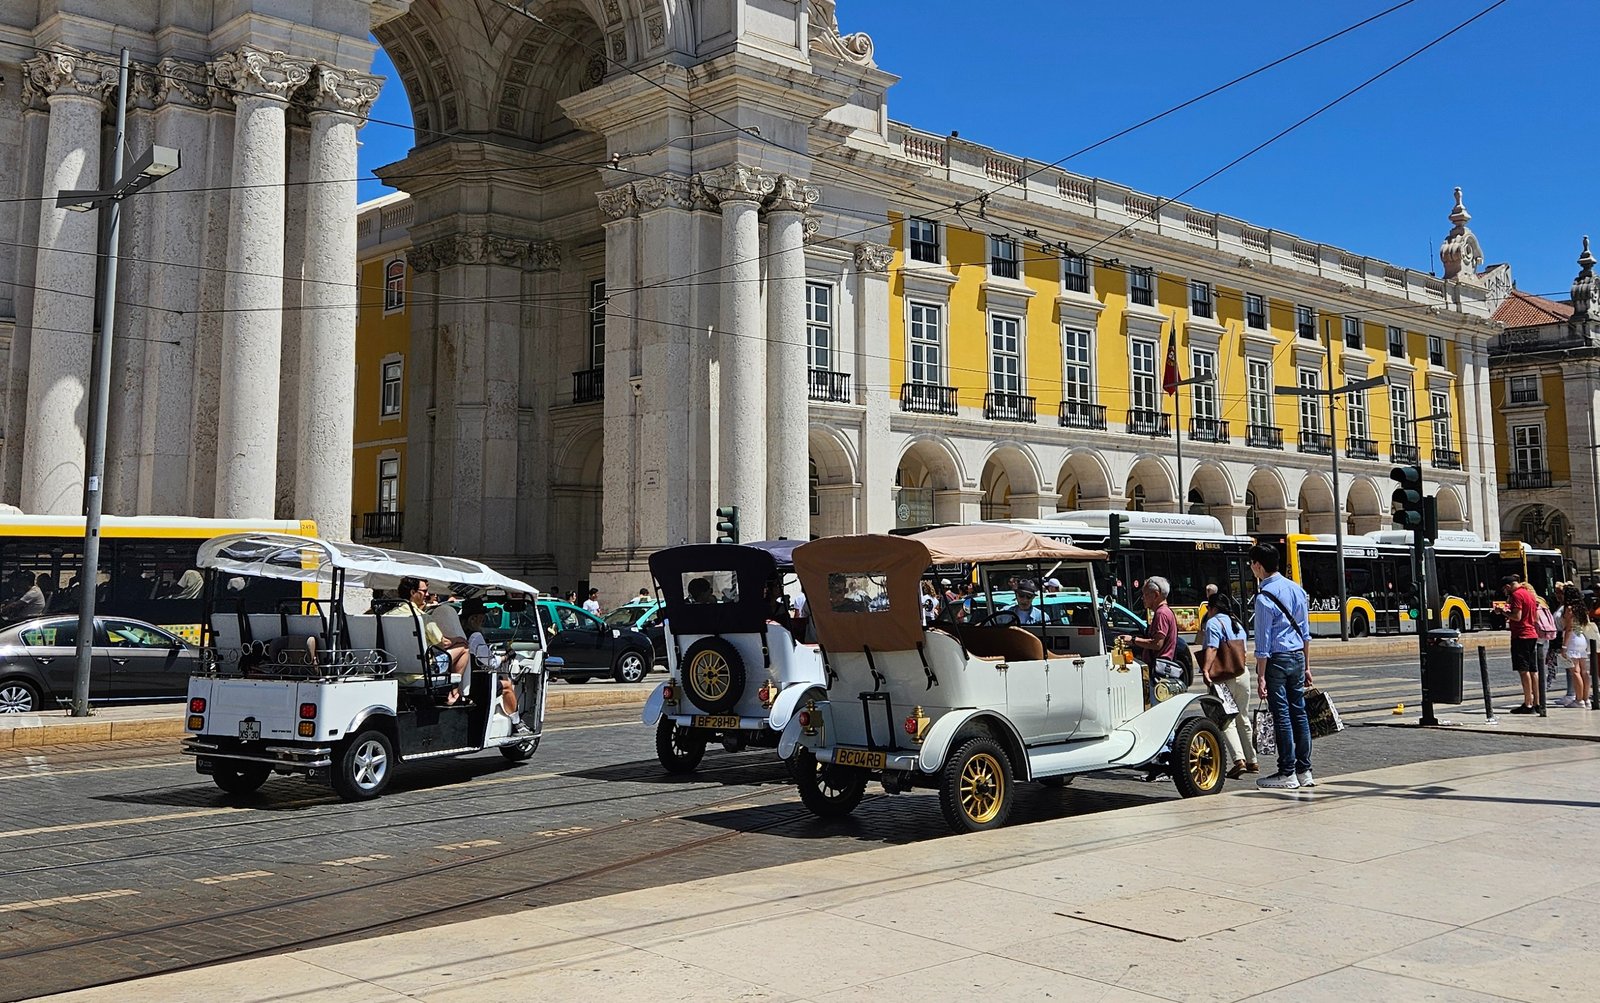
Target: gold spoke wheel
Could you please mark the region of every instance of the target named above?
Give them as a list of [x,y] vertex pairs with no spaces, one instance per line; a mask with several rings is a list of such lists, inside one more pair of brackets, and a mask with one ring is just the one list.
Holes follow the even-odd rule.
[[731,673],[728,664],[718,651],[703,651],[696,656],[690,667],[696,686],[697,692],[710,700],[719,700],[727,694],[730,686]]
[[1218,784],[1222,767],[1221,751],[1213,734],[1205,730],[1196,730],[1190,738],[1186,756],[1189,775],[1196,787],[1202,790],[1210,790]]
[[1000,764],[993,756],[984,751],[972,756],[963,767],[960,780],[960,800],[964,812],[976,824],[985,825],[993,821],[999,813],[1005,797],[1005,784],[1004,773]]

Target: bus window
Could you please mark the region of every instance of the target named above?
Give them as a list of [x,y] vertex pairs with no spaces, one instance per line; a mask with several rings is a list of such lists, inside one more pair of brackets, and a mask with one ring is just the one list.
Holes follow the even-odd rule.
[[45,594],[47,612],[75,612],[78,607],[78,579],[82,563],[82,540],[73,538],[33,538],[19,537],[8,539],[0,549],[0,584],[7,586],[20,571],[29,574]]
[[1300,552],[1302,584],[1308,595],[1311,610],[1321,612],[1338,611],[1336,566],[1334,555],[1330,553],[1311,552],[1302,547]]

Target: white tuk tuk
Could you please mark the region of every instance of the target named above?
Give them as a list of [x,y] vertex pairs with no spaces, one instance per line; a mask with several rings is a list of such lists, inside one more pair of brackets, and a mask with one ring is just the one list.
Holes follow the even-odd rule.
[[[201,672],[190,680],[184,751],[196,757],[196,768],[229,793],[253,792],[274,772],[330,783],[343,800],[362,800],[379,796],[403,762],[468,754],[495,747],[514,763],[531,758],[541,738],[546,692],[544,653],[537,639],[505,646],[488,665],[468,658],[468,672],[451,675],[451,658],[429,647],[426,616],[406,597],[374,598],[362,613],[349,608],[353,590],[392,590],[406,577],[428,582],[434,591],[468,599],[489,596],[510,604],[532,600],[537,590],[474,561],[269,533],[242,533],[217,538],[201,545],[197,562],[207,579]],[[249,583],[256,578],[305,583],[316,597],[285,601],[268,613],[249,601]],[[445,637],[462,637],[457,611],[443,604],[429,614]]]
[[[817,540],[795,549],[794,558],[801,582],[812,599],[812,617],[834,683],[810,692],[782,735],[779,751],[792,764],[804,803],[822,817],[847,814],[859,803],[869,778],[877,776],[890,794],[918,787],[937,788],[947,822],[959,832],[1001,826],[1010,812],[1017,780],[1064,784],[1075,774],[1119,768],[1170,774],[1183,796],[1214,793],[1224,784],[1223,707],[1213,695],[1178,692],[1152,678],[1121,643],[1110,646],[1100,604],[1034,604],[1041,582],[1097,597],[1095,568],[1106,556],[1003,525],[945,527],[909,536],[855,536]],[[947,615],[925,626],[919,602],[919,580],[931,564],[971,566],[984,596],[973,622],[957,622]],[[996,595],[1011,592],[1016,604],[1002,610]]]

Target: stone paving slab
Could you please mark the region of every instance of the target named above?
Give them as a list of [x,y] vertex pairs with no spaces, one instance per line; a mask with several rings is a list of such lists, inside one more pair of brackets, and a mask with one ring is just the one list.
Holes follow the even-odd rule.
[[[1596,928],[1600,883],[1579,854],[1528,854],[1540,831],[1564,834],[1581,847],[1600,808],[1600,746],[1574,743],[1540,751],[1426,762],[1322,779],[1310,793],[1253,791],[1145,806],[698,880],[51,997],[83,1003],[227,999],[235,1003],[330,1001],[671,998],[769,1000],[1094,998],[1112,1000],[1589,999],[1600,976]],[[1227,909],[1183,921],[1210,900],[1225,901]],[[1219,866],[1192,866],[1198,854]]]

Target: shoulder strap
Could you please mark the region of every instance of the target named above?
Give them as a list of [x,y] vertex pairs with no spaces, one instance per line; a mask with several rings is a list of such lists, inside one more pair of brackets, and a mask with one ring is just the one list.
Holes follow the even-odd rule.
[[[1265,595],[1283,614],[1290,626],[1295,628],[1297,633],[1300,633],[1294,617],[1283,602],[1269,590],[1264,587],[1259,590],[1259,594]],[[1301,633],[1302,641],[1309,641],[1308,635]]]

